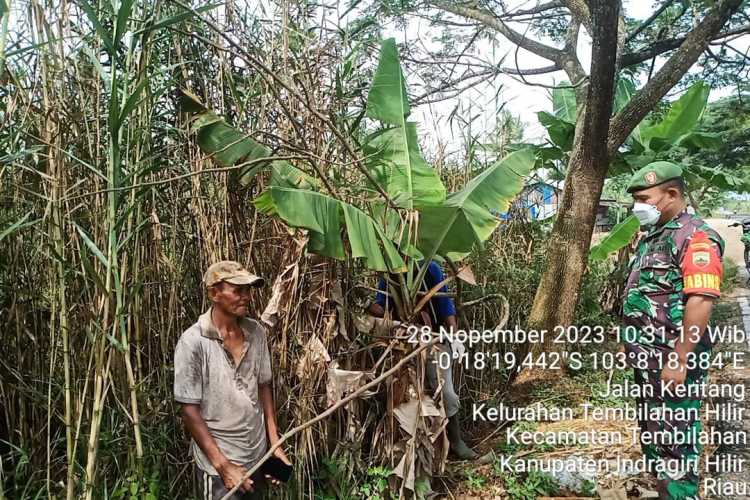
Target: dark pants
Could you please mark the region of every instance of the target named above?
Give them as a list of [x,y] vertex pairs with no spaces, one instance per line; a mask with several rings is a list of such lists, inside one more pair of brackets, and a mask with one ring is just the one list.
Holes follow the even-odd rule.
[[[197,484],[198,500],[219,500],[225,496],[229,491],[225,486],[220,476],[216,475],[210,475],[196,466],[194,467]],[[250,492],[244,493],[239,489],[229,498],[232,500],[258,500],[262,498],[262,493],[257,490],[262,489],[263,485],[259,485],[255,492]]]
[[[639,425],[642,432],[668,432],[675,441],[640,443],[648,464],[662,463],[674,465],[671,469],[658,472],[655,476],[665,485],[668,500],[699,500],[699,464],[702,448],[701,444],[692,438],[699,436],[701,429],[701,423],[694,413],[700,414],[702,400],[686,397],[661,397],[661,370],[657,369],[644,370],[634,369],[635,383],[641,387],[648,385],[654,387],[655,397],[636,398],[637,405],[645,408],[654,407],[659,408],[663,405],[674,410],[679,409],[695,409],[687,418],[677,420],[666,417],[657,419],[640,420]],[[689,386],[697,386],[705,382],[706,372],[696,369],[688,372],[685,384]]]

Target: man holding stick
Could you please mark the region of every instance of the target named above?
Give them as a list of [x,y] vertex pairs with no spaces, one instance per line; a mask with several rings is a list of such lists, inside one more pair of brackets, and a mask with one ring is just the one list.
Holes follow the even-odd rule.
[[[182,405],[182,419],[192,439],[191,450],[194,458],[201,499],[219,500],[237,485],[240,491],[229,498],[244,500],[258,498],[258,484],[249,478],[243,479],[249,469],[259,462],[268,448],[279,440],[271,383],[270,357],[264,329],[258,321],[247,318],[251,289],[262,285],[265,280],[250,273],[239,263],[232,261],[221,261],[210,266],[203,277],[212,306],[189,328],[182,334],[175,350],[175,371],[174,392],[175,400]],[[273,455],[286,464],[291,464],[279,446]],[[273,484],[279,483],[270,476],[265,476]]]

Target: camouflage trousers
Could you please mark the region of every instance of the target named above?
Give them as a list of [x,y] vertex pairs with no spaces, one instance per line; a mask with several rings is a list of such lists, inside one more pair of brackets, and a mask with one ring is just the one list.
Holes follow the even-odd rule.
[[[691,500],[699,498],[699,464],[702,446],[698,441],[701,430],[700,415],[702,400],[676,396],[669,391],[662,392],[661,369],[640,369],[634,368],[635,383],[641,387],[648,385],[653,386],[653,395],[636,399],[641,415],[654,416],[640,419],[639,424],[641,432],[641,448],[652,473],[666,485],[669,500]],[[706,381],[706,372],[702,370],[692,370],[688,372],[685,384],[690,387],[698,386]],[[658,411],[662,412],[659,417],[654,414]],[[643,435],[648,435],[650,439],[644,439]]]

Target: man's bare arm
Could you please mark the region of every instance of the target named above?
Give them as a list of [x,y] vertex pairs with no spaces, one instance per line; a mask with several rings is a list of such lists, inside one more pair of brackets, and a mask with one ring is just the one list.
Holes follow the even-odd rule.
[[[219,448],[211,434],[200,412],[200,405],[196,404],[182,404],[182,416],[183,422],[188,432],[192,437],[221,477],[227,489],[233,488],[240,480],[247,470],[242,466],[234,464],[228,460]],[[249,478],[244,481],[240,487],[241,491],[253,491],[252,484],[254,483]]]
[[373,316],[380,318],[384,317],[385,313],[383,306],[377,303],[373,302],[368,308],[368,312]]
[[[270,445],[274,444],[280,440],[278,430],[272,388],[270,383],[259,385],[259,397],[262,405],[266,426],[266,430]],[[273,454],[286,463],[291,465],[291,463],[280,446]]]

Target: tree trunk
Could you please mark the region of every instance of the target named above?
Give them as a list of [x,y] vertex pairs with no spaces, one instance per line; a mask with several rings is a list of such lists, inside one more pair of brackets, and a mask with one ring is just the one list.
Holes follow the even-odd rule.
[[609,162],[606,146],[613,98],[616,63],[619,3],[608,0],[597,0],[590,3],[593,32],[592,62],[591,75],[586,94],[585,106],[579,114],[573,149],[561,201],[549,243],[547,263],[538,287],[528,324],[528,328],[553,330],[556,325],[568,325],[572,321],[580,290],[581,281],[586,269],[588,251],[595,221],[595,208],[598,202]]

